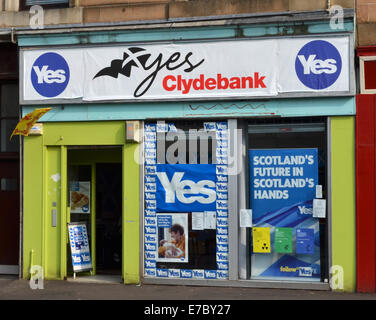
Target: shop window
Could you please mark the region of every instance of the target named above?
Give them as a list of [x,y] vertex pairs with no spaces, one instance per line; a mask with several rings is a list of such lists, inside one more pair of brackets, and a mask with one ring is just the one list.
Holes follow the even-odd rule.
[[228,227],[227,220],[228,216],[227,199],[227,122],[177,121],[168,123],[161,122],[145,124],[145,178],[144,273],[146,277],[170,278],[213,279],[228,279]]
[[18,51],[17,45],[12,43],[0,43],[0,61],[6,61],[6,63],[1,64],[0,67],[0,79],[3,80],[11,80],[9,79],[17,80],[18,78],[18,62],[19,64],[17,49]]
[[44,8],[60,8],[69,7],[69,0],[21,0],[20,2],[20,6],[21,10],[27,10],[34,5],[39,5],[43,7]]
[[376,57],[374,56],[363,56],[359,58],[360,60],[360,90],[362,94],[375,94],[376,92]]
[[[267,280],[307,281],[313,282],[328,279],[328,268],[327,251],[328,245],[326,207],[325,199],[327,195],[326,136],[325,120],[320,118],[308,123],[303,120],[277,120],[262,123],[254,121],[248,123],[249,193],[249,206],[252,210],[252,227],[248,229],[248,279]],[[320,212],[316,204],[325,205]]]
[[18,117],[18,87],[16,83],[5,83],[0,85],[0,91],[1,97],[0,104],[0,153],[17,153],[19,150],[19,136],[13,136],[10,141],[10,137],[19,120]]

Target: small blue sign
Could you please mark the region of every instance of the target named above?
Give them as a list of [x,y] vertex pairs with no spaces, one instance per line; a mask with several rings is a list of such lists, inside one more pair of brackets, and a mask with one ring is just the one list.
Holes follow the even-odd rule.
[[145,251],[149,251],[154,252],[157,250],[157,246],[156,243],[146,243],[145,241]]
[[217,268],[223,270],[228,270],[228,262],[226,261],[218,261],[217,264]]
[[221,279],[223,280],[228,279],[228,271],[222,270],[217,270],[217,279]]
[[296,253],[299,254],[314,254],[314,229],[304,228],[298,228],[296,231]]
[[204,270],[192,270],[193,276],[193,278],[199,279],[203,279],[204,277]]
[[156,268],[156,261],[150,260],[145,260],[145,268]]
[[145,268],[145,275],[151,277],[156,277],[156,269],[149,269]]
[[31,81],[34,88],[40,95],[44,97],[51,98],[55,97],[61,94],[66,88],[69,82],[70,74],[70,70],[68,65],[65,59],[60,55],[56,53],[52,52],[47,52],[38,57],[34,63],[32,68],[31,75]]
[[155,234],[145,234],[145,239],[146,243],[155,243],[157,240],[157,235]]
[[70,240],[71,254],[72,259],[73,271],[76,272],[88,270],[92,269],[90,252],[88,239],[86,225],[82,224],[75,224],[77,223],[68,225],[69,236]]
[[167,278],[168,276],[168,269],[156,269],[157,278],[158,277]]
[[157,230],[155,226],[145,226],[145,234],[156,234],[157,232]]
[[204,270],[204,273],[205,279],[216,279],[217,275],[217,274],[216,270]]
[[160,228],[171,228],[172,224],[172,216],[170,215],[158,215],[157,218],[157,226]]
[[340,53],[334,45],[327,41],[321,40],[313,40],[304,45],[298,53],[295,62],[295,68],[297,76],[302,83],[309,88],[317,90],[321,90],[329,87],[336,82],[341,72],[342,66],[342,61]]
[[181,269],[180,272],[181,274],[181,278],[184,278],[189,279],[193,277],[193,275],[192,270],[186,269]]

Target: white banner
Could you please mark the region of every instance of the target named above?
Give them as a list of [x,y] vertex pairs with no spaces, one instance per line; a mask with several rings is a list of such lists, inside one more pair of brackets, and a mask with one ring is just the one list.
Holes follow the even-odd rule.
[[42,50],[24,51],[24,76],[23,80],[24,88],[24,100],[40,100],[63,99],[68,99],[83,98],[84,71],[83,64],[84,59],[83,50],[70,49],[64,50],[56,50],[50,51]]
[[349,90],[349,40],[346,36],[341,38],[307,39],[302,38],[292,39],[283,39],[279,40],[279,65],[278,92],[282,93],[293,92],[340,92]]
[[166,100],[238,97],[239,98],[276,96],[283,93],[349,92],[349,37],[343,36],[326,38],[300,38],[228,41],[191,43],[104,47],[75,48],[52,50],[29,50],[23,52],[24,66],[24,80],[23,101],[74,99],[78,98],[84,101],[131,100]]

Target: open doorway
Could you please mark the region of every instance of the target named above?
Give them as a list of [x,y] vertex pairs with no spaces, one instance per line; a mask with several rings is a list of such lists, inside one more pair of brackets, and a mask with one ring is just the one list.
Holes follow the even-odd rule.
[[[68,150],[68,175],[70,218],[70,223],[80,223],[86,226],[91,259],[92,271],[92,275],[109,275],[121,277],[122,271],[122,161],[122,149],[114,147],[75,147]],[[68,265],[68,274],[73,274],[73,270],[70,245],[68,245],[67,259]],[[89,274],[87,271],[78,275],[84,276]]]
[[121,274],[122,250],[122,173],[121,164],[104,163],[96,164],[96,258],[97,256],[96,264],[97,274]]

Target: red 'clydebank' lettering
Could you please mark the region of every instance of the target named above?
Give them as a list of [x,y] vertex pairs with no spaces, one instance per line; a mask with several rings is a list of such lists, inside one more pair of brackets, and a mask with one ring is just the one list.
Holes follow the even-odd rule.
[[196,91],[201,90],[212,90],[216,89],[223,90],[228,90],[254,88],[267,88],[264,82],[265,76],[260,77],[258,72],[255,72],[253,78],[252,76],[242,77],[233,77],[229,78],[225,77],[218,73],[216,78],[209,78],[205,79],[204,73],[200,75],[199,78],[191,79],[186,79],[179,75],[176,77],[172,75],[166,76],[163,80],[163,88],[167,91],[182,91],[182,94],[188,94],[192,90]]

